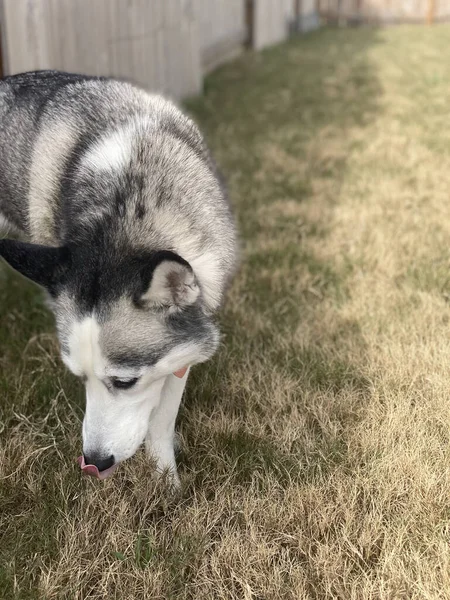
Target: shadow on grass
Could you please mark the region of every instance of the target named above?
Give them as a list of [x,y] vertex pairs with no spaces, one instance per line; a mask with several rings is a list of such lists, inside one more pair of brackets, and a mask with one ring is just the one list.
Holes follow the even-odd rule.
[[[364,344],[358,323],[342,319],[337,312],[351,296],[348,281],[355,266],[344,260],[324,260],[316,250],[321,243],[326,246],[341,188],[347,177],[348,155],[357,152],[367,126],[376,118],[381,90],[376,71],[371,62],[370,50],[378,41],[377,29],[352,30],[324,30],[261,54],[251,54],[236,63],[223,68],[207,79],[205,98],[189,104],[189,109],[203,126],[228,182],[243,239],[243,263],[223,316],[224,345],[217,359],[193,372],[180,422],[189,447],[203,438],[194,428],[202,427],[202,416],[220,413],[223,419],[240,420],[243,426],[214,434],[205,452],[219,450],[223,460],[237,474],[232,483],[250,483],[252,471],[278,472],[280,483],[286,483],[286,473],[305,480],[315,474],[313,456],[317,457],[317,468],[323,474],[346,459],[346,430],[361,417],[370,384],[361,366],[349,359],[345,347],[364,355]],[[273,428],[265,437],[250,433],[257,421],[271,420],[271,403],[266,400],[270,380],[281,376],[299,386],[291,398],[305,414],[303,426],[315,441],[309,449],[294,446],[280,450]],[[324,432],[307,399],[326,394],[325,409],[339,433]],[[313,323],[319,334],[317,343],[301,344],[302,323]],[[325,310],[334,312],[333,328],[321,321]],[[253,371],[254,379],[237,378],[236,374],[244,370]],[[360,400],[357,405],[347,402],[348,394]],[[208,419],[202,435],[211,435]],[[214,471],[214,458],[205,462]],[[305,471],[303,464],[313,465]]]

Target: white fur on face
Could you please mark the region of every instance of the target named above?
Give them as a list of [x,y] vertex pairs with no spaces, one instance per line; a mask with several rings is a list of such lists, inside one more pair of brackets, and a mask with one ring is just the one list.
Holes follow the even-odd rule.
[[[86,377],[86,409],[83,424],[83,454],[88,455],[96,454],[105,457],[113,455],[116,463],[132,456],[143,441],[147,433],[151,411],[159,404],[161,391],[166,377],[160,377],[155,381],[150,372],[143,373],[135,369],[113,369],[107,362],[101,351],[99,343],[100,328],[95,318],[89,317],[75,324],[69,338],[69,354],[63,356],[63,361],[75,375]],[[117,390],[112,387],[109,377],[134,377],[142,375],[136,385],[127,390]]]
[[133,456],[147,434],[150,416],[153,409],[159,405],[160,397],[165,378],[160,379],[149,385],[139,382],[129,390],[115,390],[112,394],[105,386],[103,382],[93,378],[88,378],[86,385],[86,410],[83,425],[83,451],[85,455],[99,454],[104,457],[113,455],[116,462],[120,462]]
[[[68,341],[69,352],[62,355],[66,365],[74,374],[86,378],[86,407],[83,425],[83,453],[88,456],[94,454],[106,457],[113,455],[116,462],[125,460],[134,454],[148,433],[149,423],[160,404],[161,394],[167,376],[186,366],[206,360],[209,356],[203,356],[200,348],[194,341],[177,345],[152,366],[136,368],[115,366],[109,363],[103,352],[99,342],[101,329],[95,317],[87,317],[73,325]],[[132,388],[125,390],[114,389],[110,382],[110,377],[125,378],[140,377]]]

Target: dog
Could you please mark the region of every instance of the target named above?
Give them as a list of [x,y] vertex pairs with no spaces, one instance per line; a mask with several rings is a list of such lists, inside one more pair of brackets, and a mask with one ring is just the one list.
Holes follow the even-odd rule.
[[45,289],[54,314],[63,362],[86,386],[86,407],[82,426],[83,456],[78,460],[85,471],[102,479],[110,475],[118,464],[134,455],[144,441],[148,454],[156,460],[156,472],[170,472],[175,485],[179,484],[174,453],[174,425],[190,368],[211,358],[219,345],[219,333],[215,318],[238,263],[236,227],[224,185],[198,127],[171,102],[120,80],[50,71],[35,71],[7,77],[0,81],[0,220],[20,237],[0,240],[0,255],[13,268]]

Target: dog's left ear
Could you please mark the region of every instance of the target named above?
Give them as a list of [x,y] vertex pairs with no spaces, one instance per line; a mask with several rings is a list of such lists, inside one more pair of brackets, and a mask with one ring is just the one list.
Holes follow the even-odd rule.
[[2,239],[0,242],[0,256],[4,258],[10,265],[20,273],[29,279],[53,292],[60,281],[66,272],[70,262],[70,253],[67,247],[53,247],[27,243],[9,239]]
[[178,256],[179,260],[168,258],[162,261],[154,268],[150,284],[147,291],[144,294],[141,299],[151,304],[163,306],[173,306],[184,307],[193,304],[199,296],[200,290],[193,271],[189,264]]

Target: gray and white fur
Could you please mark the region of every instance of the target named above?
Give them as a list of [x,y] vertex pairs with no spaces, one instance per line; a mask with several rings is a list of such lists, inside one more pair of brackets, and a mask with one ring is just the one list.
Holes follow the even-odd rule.
[[133,455],[144,440],[149,453],[156,459],[158,472],[169,469],[177,483],[173,444],[174,424],[188,374],[178,378],[174,373],[210,358],[218,347],[219,334],[214,318],[237,264],[235,227],[227,197],[213,161],[197,126],[169,101],[121,81],[42,70],[8,77],[0,81],[0,221],[21,234],[21,240],[0,239],[0,254],[13,267],[48,290],[56,320],[63,361],[73,373],[86,381],[86,409],[83,424],[83,451],[86,460],[103,471]]

